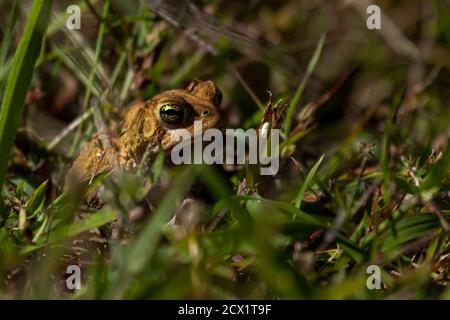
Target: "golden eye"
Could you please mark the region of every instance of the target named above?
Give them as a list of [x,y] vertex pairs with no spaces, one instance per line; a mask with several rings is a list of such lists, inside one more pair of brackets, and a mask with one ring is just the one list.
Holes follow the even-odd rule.
[[169,125],[178,125],[182,124],[185,120],[186,116],[185,108],[177,104],[171,103],[165,103],[160,107],[159,112],[159,116],[161,120],[165,123]]

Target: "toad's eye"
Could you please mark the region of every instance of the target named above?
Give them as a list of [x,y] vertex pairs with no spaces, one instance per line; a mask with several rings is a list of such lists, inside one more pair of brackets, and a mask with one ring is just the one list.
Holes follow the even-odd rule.
[[186,112],[184,107],[177,104],[169,103],[164,103],[159,109],[159,115],[161,120],[165,123],[169,125],[178,125],[182,124],[185,120],[186,116]]

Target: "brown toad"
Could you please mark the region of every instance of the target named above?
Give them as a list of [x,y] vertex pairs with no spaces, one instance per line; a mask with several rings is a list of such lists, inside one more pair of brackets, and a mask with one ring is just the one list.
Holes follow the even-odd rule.
[[179,142],[174,140],[174,132],[179,128],[187,129],[192,135],[194,131],[194,121],[201,121],[203,130],[209,129],[217,126],[220,118],[219,107],[222,97],[221,92],[213,81],[196,81],[191,82],[185,89],[169,90],[155,96],[147,102],[138,103],[130,108],[125,114],[120,134],[116,136],[110,136],[110,148],[103,148],[99,144],[99,135],[94,136],[82,150],[69,171],[66,180],[66,185],[71,184],[67,180],[88,181],[98,173],[110,170],[121,169],[130,169],[139,164],[146,150],[150,156],[156,154],[160,149],[169,150]]

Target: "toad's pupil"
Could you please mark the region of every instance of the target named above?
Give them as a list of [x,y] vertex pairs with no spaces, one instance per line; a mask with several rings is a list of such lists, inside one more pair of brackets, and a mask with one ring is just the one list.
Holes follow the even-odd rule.
[[168,124],[180,124],[183,122],[184,114],[184,109],[181,107],[177,105],[171,104],[166,104],[168,105],[163,105],[160,110],[160,116],[162,120]]

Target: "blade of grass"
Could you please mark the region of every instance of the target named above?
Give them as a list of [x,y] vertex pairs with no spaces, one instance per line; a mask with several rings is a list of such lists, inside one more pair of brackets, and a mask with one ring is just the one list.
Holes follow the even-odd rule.
[[382,173],[383,179],[383,190],[384,188],[383,196],[385,207],[389,207],[391,200],[391,195],[390,191],[391,181],[390,158],[390,144],[392,128],[393,127],[396,114],[399,107],[406,91],[406,88],[403,88],[401,92],[397,94],[394,98],[393,104],[387,119],[386,125],[382,141],[382,146],[380,164],[380,168]]
[[311,183],[320,165],[324,158],[323,154],[320,159],[317,162],[311,169],[307,175],[304,182],[301,187],[296,197],[295,202],[295,207],[300,210],[301,208],[301,204],[304,194]]
[[[4,68],[5,70],[7,67],[6,59],[10,44],[12,38],[15,25],[18,16],[19,10],[18,1],[16,0],[13,5],[7,26],[3,33],[3,38],[1,42],[0,49],[0,74],[5,74]],[[0,81],[2,78],[0,76]]]
[[[26,94],[31,81],[34,70],[35,63],[39,56],[48,21],[50,16],[52,0],[35,0],[32,5],[29,16],[26,23],[23,34],[17,49],[11,71],[9,75],[0,111],[0,146],[1,150],[0,157],[0,191],[2,188],[4,179],[6,174],[10,152],[13,145],[19,123],[23,112]],[[1,216],[5,216],[3,212],[3,199],[0,202],[0,210]]]
[[137,273],[143,270],[152,258],[153,254],[156,249],[159,237],[162,231],[163,225],[169,221],[170,217],[174,214],[177,204],[174,200],[185,194],[199,172],[199,168],[194,167],[193,169],[190,167],[185,169],[177,175],[172,187],[166,194],[165,196],[139,236],[131,247],[128,258],[128,262],[126,267],[130,273]]
[[450,167],[450,143],[446,149],[443,153],[441,159],[435,164],[434,164],[432,168],[425,178],[423,183],[419,186],[421,191],[425,191],[429,190],[440,183],[447,175],[449,171]]
[[[390,230],[388,230],[386,236],[383,241],[382,251],[385,252],[397,249],[401,245],[408,241],[419,238],[430,232],[436,231],[440,225],[439,219],[438,219],[433,215],[430,214],[426,215],[408,217],[404,218],[396,224],[396,235]],[[444,216],[448,220],[450,219],[450,215],[448,214]]]
[[287,112],[284,131],[287,136],[290,131],[292,124],[292,117],[302,97],[307,84],[318,62],[322,52],[326,37],[325,33],[321,35],[321,36],[317,45],[314,53],[309,63],[305,74],[293,97],[289,106]]
[[83,219],[66,225],[63,225],[50,232],[48,239],[42,236],[41,239],[45,239],[37,243],[37,244],[24,247],[21,252],[23,254],[27,254],[36,250],[46,245],[53,244],[57,242],[64,241],[69,239],[79,234],[102,226],[112,222],[116,219],[116,213],[108,209],[102,209],[102,210]]
[[101,51],[103,45],[105,34],[106,26],[105,21],[109,13],[110,1],[105,1],[102,14],[102,19],[98,33],[95,50],[94,64],[91,71],[89,78],[89,84],[87,88],[86,94],[84,99],[83,108],[85,110],[87,109],[90,99],[93,85],[95,78],[97,66],[99,64]]
[[45,193],[47,189],[48,181],[50,180],[47,180],[39,186],[35,191],[31,197],[26,204],[27,214],[29,219],[33,217],[37,214],[39,213],[43,206],[45,201]]

